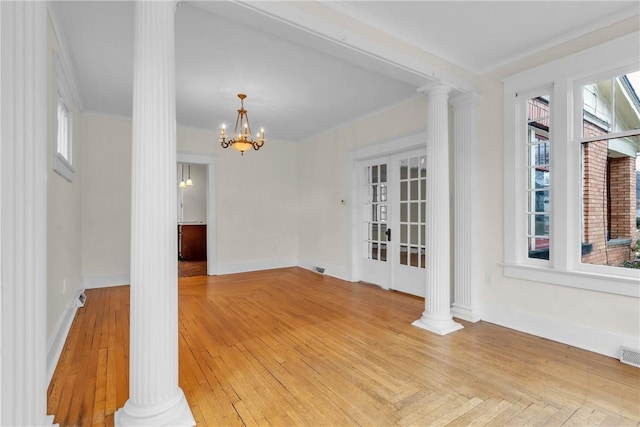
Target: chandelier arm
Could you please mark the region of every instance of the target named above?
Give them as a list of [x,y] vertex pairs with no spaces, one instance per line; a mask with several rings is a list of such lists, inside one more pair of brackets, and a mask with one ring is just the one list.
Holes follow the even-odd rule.
[[231,141],[235,142],[235,137],[236,139],[237,133],[238,123],[240,122],[241,127],[242,125],[242,121],[241,117],[242,115],[241,110],[238,110],[238,115],[236,119],[235,127],[234,128],[234,132],[232,136]]
[[248,138],[249,141],[253,142],[252,133],[249,121],[248,115],[245,111],[244,117],[245,116],[247,126]]

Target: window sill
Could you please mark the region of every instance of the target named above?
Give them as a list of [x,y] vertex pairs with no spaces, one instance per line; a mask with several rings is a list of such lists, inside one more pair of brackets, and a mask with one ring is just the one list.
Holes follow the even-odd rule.
[[60,175],[70,182],[73,182],[75,177],[75,170],[60,154],[56,153],[53,160],[53,170]]
[[[546,249],[532,250],[528,251],[528,258],[547,260],[549,260],[549,250],[547,247]],[[584,255],[591,253],[593,249],[593,245],[589,243],[582,243],[582,250],[581,254]],[[631,239],[625,243],[629,244],[631,243]]]
[[607,241],[607,246],[609,247],[624,246],[630,246],[632,242],[632,238],[617,238],[615,239],[611,239]]
[[530,265],[524,265],[504,264],[504,275],[507,277],[539,282],[599,292],[640,298],[640,270],[628,269],[620,267],[608,267],[611,268],[620,268],[623,275],[613,275],[608,273],[579,271],[564,271],[546,267]]

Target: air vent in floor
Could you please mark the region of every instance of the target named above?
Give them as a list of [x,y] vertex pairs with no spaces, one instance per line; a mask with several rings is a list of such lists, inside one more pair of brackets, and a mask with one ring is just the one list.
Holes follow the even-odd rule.
[[621,351],[620,362],[628,364],[640,368],[640,350],[636,350],[624,347],[622,347]]

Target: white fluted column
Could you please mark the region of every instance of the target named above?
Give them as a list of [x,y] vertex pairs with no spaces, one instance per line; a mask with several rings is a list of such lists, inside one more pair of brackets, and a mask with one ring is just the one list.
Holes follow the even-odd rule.
[[454,112],[454,262],[454,301],[452,311],[453,316],[472,322],[481,320],[477,301],[477,277],[475,265],[476,252],[475,207],[474,201],[476,169],[477,111],[478,95],[474,93],[468,93],[455,98],[451,102]]
[[195,422],[185,397],[178,385],[177,241],[176,234],[177,215],[175,207],[176,193],[175,177],[176,145],[174,30],[175,2],[151,2],[139,1],[135,7],[135,28],[132,139],[132,208],[131,241],[130,352],[129,398],[124,407],[116,412],[115,425],[194,426]]
[[449,166],[449,139],[448,98],[450,87],[443,84],[436,84],[421,90],[427,97],[427,143],[426,196],[427,200],[426,237],[426,270],[427,274],[425,308],[421,318],[412,324],[437,334],[444,335],[462,328],[460,324],[453,321],[451,311],[450,251]]
[[47,141],[46,130],[47,105],[46,4],[42,2],[0,2],[0,255],[0,312],[1,316],[0,371],[1,384],[0,425],[22,425],[37,426],[52,425],[53,417],[47,416],[46,337],[46,202]]

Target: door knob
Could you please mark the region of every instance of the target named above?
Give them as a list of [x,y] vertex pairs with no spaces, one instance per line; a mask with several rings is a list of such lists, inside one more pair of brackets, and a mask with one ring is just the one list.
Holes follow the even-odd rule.
[[388,228],[385,232],[385,233],[387,237],[387,241],[391,241],[391,229]]

